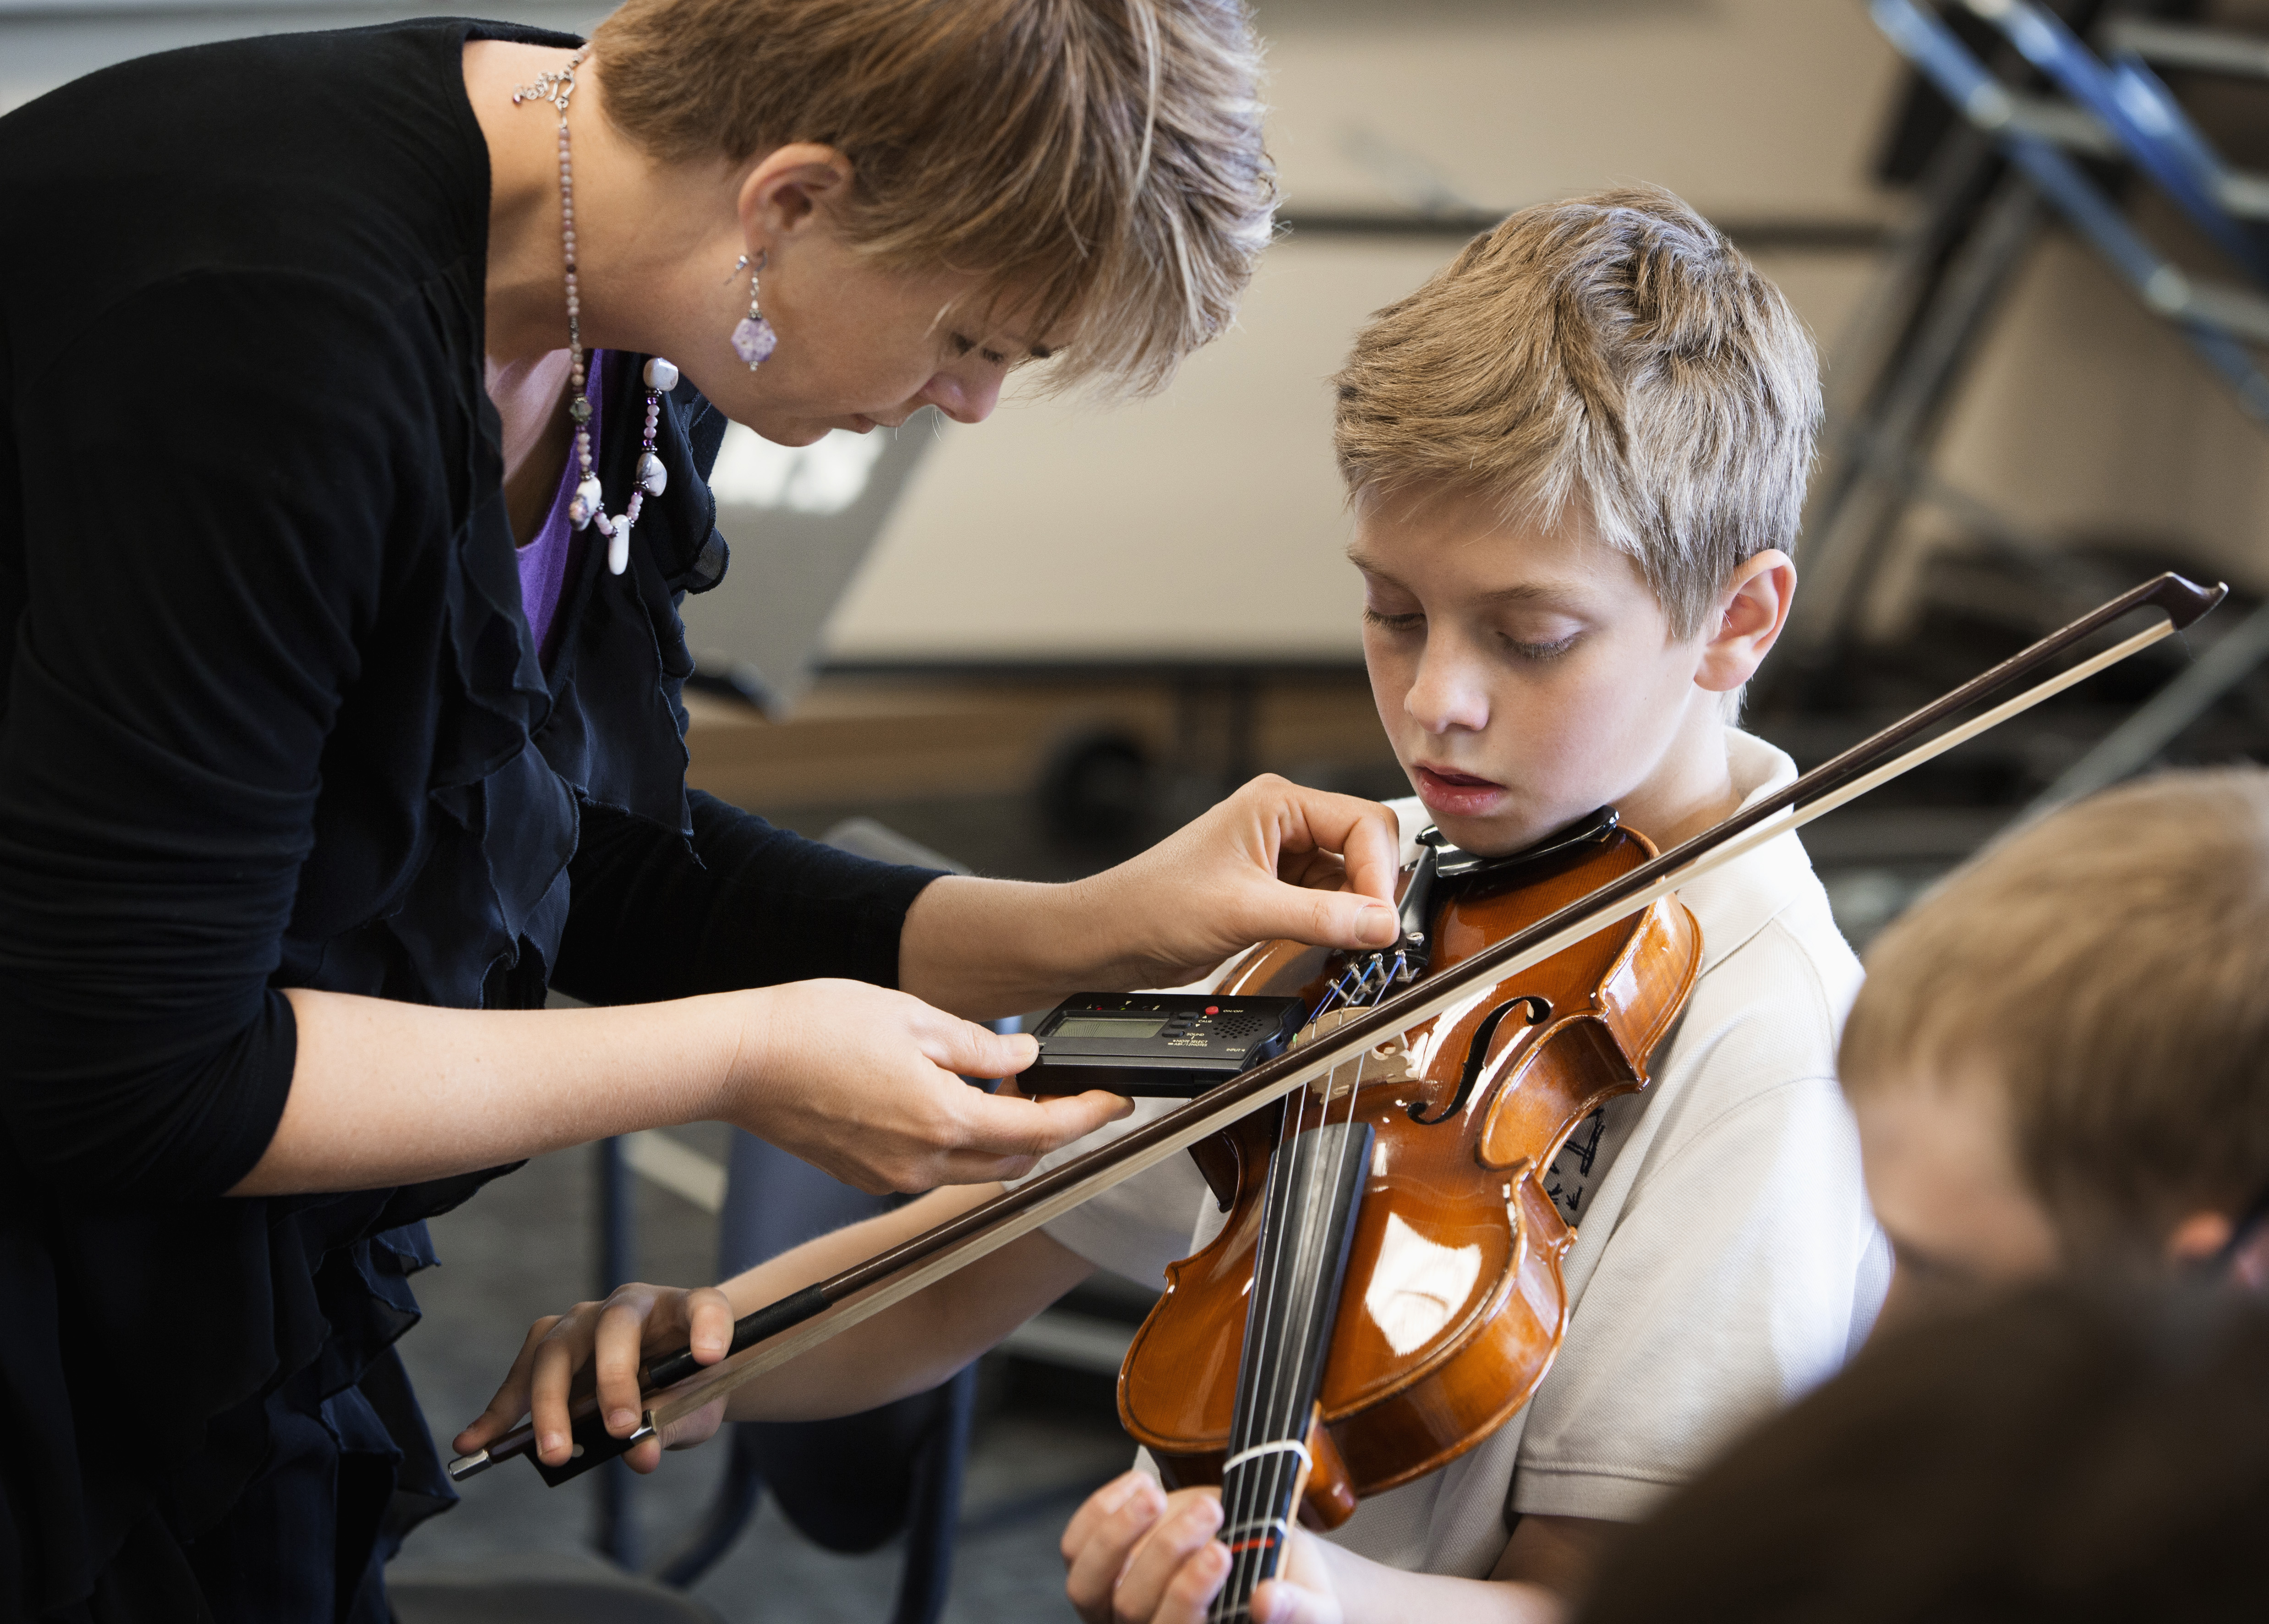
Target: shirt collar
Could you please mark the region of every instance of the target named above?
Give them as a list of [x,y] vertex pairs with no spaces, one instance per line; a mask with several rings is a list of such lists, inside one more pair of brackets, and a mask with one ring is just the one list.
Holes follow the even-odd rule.
[[[1687,884],[1677,894],[1702,926],[1704,947],[1702,971],[1704,974],[1747,942],[1814,883],[1810,859],[1794,832],[1773,839],[1728,864]],[[1729,765],[1742,811],[1796,780],[1797,768],[1789,755],[1755,735],[1730,727],[1726,734]]]

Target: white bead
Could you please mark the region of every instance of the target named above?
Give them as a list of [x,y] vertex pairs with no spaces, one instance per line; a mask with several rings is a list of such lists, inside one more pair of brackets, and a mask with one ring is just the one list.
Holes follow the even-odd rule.
[[660,460],[651,451],[642,454],[637,468],[637,477],[639,487],[647,495],[658,497],[663,493],[668,482],[667,469]]
[[580,482],[576,494],[570,503],[569,514],[573,528],[581,530],[601,513],[602,500],[602,486],[595,476]]
[[629,524],[618,523],[610,537],[608,553],[608,566],[611,575],[621,576],[627,566],[630,528]]
[[660,357],[654,357],[647,361],[644,369],[645,380],[650,388],[665,393],[675,388],[680,380],[680,373],[674,364]]

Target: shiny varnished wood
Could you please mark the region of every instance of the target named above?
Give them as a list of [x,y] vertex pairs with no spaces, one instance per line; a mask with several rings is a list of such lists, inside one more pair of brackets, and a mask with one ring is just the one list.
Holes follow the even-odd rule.
[[[1169,1267],[1167,1290],[1133,1341],[1119,1382],[1121,1419],[1176,1485],[1218,1480],[1227,1447],[1268,1161],[1283,1134],[1317,1125],[1324,1110],[1371,1121],[1377,1134],[1321,1392],[1302,1520],[1328,1528],[1350,1516],[1357,1499],[1421,1477],[1475,1445],[1519,1410],[1548,1372],[1566,1322],[1561,1262],[1574,1236],[1545,1192],[1541,1177],[1566,1137],[1606,1100],[1646,1085],[1648,1056],[1683,1007],[1700,963],[1700,927],[1672,897],[1507,981],[1481,987],[1446,1012],[1367,1051],[1318,1085],[1250,1118],[1193,1152],[1228,1214],[1222,1234],[1196,1255]],[[1495,882],[1484,875],[1437,897],[1432,968],[1444,969],[1588,893],[1655,855],[1644,837],[1621,829],[1588,853]],[[1256,948],[1223,983],[1224,992],[1321,994],[1341,957],[1288,942]],[[1477,1038],[1481,1064],[1461,1104],[1455,1104]]]

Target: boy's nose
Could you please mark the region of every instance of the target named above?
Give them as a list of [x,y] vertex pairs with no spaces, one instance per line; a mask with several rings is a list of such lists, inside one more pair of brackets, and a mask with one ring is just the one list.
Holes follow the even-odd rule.
[[1489,712],[1485,687],[1456,661],[1437,657],[1430,647],[1403,701],[1406,712],[1430,734],[1440,734],[1457,728],[1479,732],[1487,726]]

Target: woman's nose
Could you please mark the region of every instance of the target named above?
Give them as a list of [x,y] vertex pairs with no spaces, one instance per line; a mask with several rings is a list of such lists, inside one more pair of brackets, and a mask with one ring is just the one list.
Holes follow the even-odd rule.
[[989,372],[974,376],[962,376],[950,372],[935,374],[918,398],[936,407],[948,417],[968,425],[981,423],[992,414],[997,405],[1001,387],[1001,379]]

